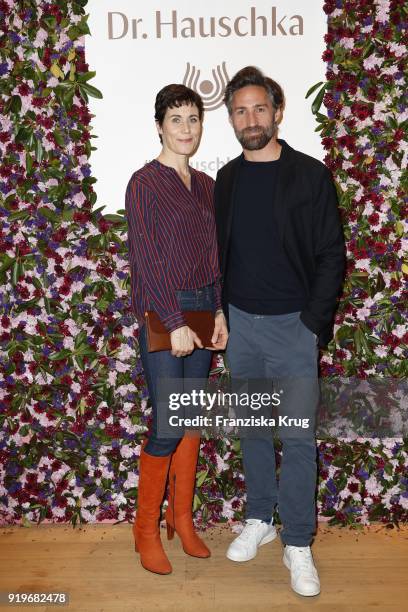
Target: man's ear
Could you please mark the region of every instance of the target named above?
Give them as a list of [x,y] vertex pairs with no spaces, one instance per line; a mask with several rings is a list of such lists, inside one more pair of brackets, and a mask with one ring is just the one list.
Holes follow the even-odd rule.
[[279,125],[281,122],[283,118],[283,107],[279,107],[279,108],[275,110],[275,122]]

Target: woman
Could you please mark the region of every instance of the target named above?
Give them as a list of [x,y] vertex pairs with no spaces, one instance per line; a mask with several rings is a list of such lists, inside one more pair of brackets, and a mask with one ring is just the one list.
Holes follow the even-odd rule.
[[[196,151],[202,134],[203,104],[199,95],[183,85],[173,84],[165,87],[156,95],[155,120],[162,148],[158,157],[133,174],[128,185],[126,195],[129,253],[131,268],[132,306],[140,325],[140,351],[153,411],[153,424],[147,441],[143,443],[140,458],[137,514],[133,529],[136,550],[145,569],[160,574],[169,574],[172,569],[161,543],[159,529],[160,509],[169,475],[169,503],[166,513],[167,533],[170,540],[177,531],[186,553],[196,557],[210,557],[210,551],[194,530],[192,519],[192,504],[200,437],[159,437],[158,422],[163,406],[158,400],[158,378],[191,379],[208,377],[212,352],[202,346],[201,339],[186,324],[183,314],[185,310],[211,310],[216,313],[212,351],[225,349],[228,335],[226,323],[221,307],[221,297],[213,204],[213,179],[189,166],[189,157]],[[144,315],[147,310],[155,311],[170,334],[172,350],[148,353]]]

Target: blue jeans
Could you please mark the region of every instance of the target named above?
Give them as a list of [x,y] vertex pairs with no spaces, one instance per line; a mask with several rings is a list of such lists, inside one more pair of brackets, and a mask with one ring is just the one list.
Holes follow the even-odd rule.
[[[209,350],[196,348],[190,355],[179,358],[172,355],[170,351],[160,351],[149,353],[147,349],[147,342],[145,324],[140,328],[139,340],[140,352],[153,412],[153,419],[148,441],[144,449],[146,453],[156,456],[168,456],[174,452],[181,438],[174,437],[170,438],[158,437],[158,419],[160,410],[166,411],[167,407],[158,401],[158,385],[160,379],[204,379],[208,377],[213,352]],[[211,310],[215,313],[214,286],[210,285],[202,288],[176,292],[181,311],[194,310]],[[190,390],[184,387],[179,392],[186,392]]]
[[[253,379],[262,378],[274,381],[283,381],[285,409],[294,416],[308,417],[313,422],[318,400],[318,352],[315,335],[301,322],[298,312],[280,315],[258,315],[246,313],[229,304],[230,335],[227,350],[228,363],[233,378]],[[283,527],[281,537],[284,544],[299,546],[310,546],[316,524],[315,494],[317,475],[317,452],[314,431],[312,427],[300,436],[284,431],[279,434],[282,442],[282,459],[278,489],[276,474],[274,442],[273,437],[260,439],[242,438],[241,443],[247,495],[246,518],[269,519],[277,503]]]

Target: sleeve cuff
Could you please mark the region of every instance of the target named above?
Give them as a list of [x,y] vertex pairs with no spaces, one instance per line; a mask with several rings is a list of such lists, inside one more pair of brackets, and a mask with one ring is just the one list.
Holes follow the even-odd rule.
[[163,324],[166,328],[169,333],[187,324],[181,310],[177,312],[172,314],[161,320]]
[[222,310],[222,306],[221,287],[220,282],[218,281],[215,287],[214,298],[215,311],[216,310]]

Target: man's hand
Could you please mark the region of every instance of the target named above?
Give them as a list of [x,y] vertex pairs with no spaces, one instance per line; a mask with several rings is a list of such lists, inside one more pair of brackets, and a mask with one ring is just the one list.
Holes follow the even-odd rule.
[[201,340],[193,330],[187,326],[183,326],[175,330],[170,333],[171,344],[172,346],[171,354],[177,357],[183,357],[188,355],[192,353],[195,348],[195,344],[199,348],[203,348]]
[[215,317],[215,322],[213,335],[211,340],[213,345],[210,347],[206,347],[207,349],[217,351],[225,349],[227,344],[228,338],[228,332],[226,320],[224,315],[222,311],[217,311]]

